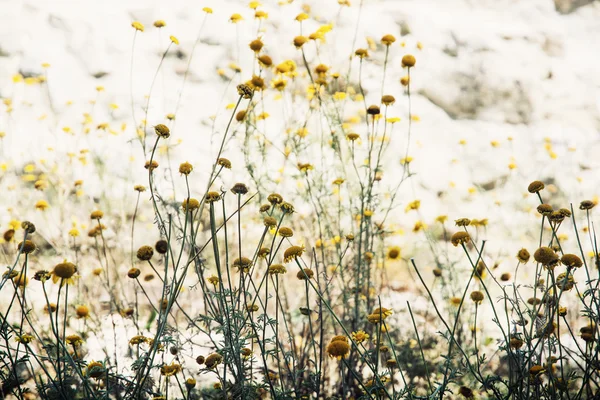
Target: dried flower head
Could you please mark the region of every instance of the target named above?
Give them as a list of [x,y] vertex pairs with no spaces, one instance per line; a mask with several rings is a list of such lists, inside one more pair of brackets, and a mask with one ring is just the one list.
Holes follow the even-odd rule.
[[215,191],[209,191],[205,196],[205,198],[206,202],[211,203],[218,201],[221,199],[221,194]]
[[517,258],[521,263],[525,264],[529,261],[530,257],[530,254],[527,249],[523,248],[519,250],[519,251],[517,254]]
[[283,201],[283,200],[282,196],[276,193],[271,193],[267,198],[268,201],[273,205],[277,205],[282,203]]
[[151,160],[153,161],[146,161],[144,167],[144,168],[149,170],[152,171],[158,167],[159,165],[157,161],[155,160]]
[[231,169],[232,164],[231,163],[228,159],[224,158],[220,158],[217,160],[217,164],[220,166],[221,166],[226,169]]
[[297,278],[300,280],[308,280],[313,278],[314,276],[314,272],[309,268],[304,268],[297,272]]
[[382,104],[387,105],[385,106],[393,105],[395,102],[395,97],[391,95],[383,95],[381,99]]
[[164,376],[172,376],[178,373],[182,370],[182,366],[180,364],[174,363],[169,364],[171,365],[163,365],[160,369],[161,375]]
[[564,254],[561,259],[562,264],[568,267],[573,268],[580,268],[583,264],[582,260],[577,255],[573,254]]
[[188,176],[193,170],[193,166],[189,162],[185,162],[180,164],[179,169],[180,174]]
[[231,190],[234,194],[243,195],[247,194],[248,193],[248,189],[246,185],[243,183],[236,183],[232,188]]
[[551,248],[547,247],[539,247],[534,253],[534,258],[536,261],[544,266],[552,268],[556,266],[559,262],[559,259],[556,253]]
[[360,135],[356,133],[350,132],[352,133],[348,133],[346,136],[347,139],[353,142],[360,138]]
[[285,238],[294,236],[293,235],[293,231],[291,228],[287,227],[280,227],[278,231],[278,233],[280,236]]
[[273,264],[268,267],[268,272],[270,275],[274,275],[283,274],[287,272],[286,267],[281,264]]
[[150,246],[145,245],[140,247],[137,251],[137,258],[142,261],[147,261],[151,259],[154,253],[153,248]]
[[169,246],[168,242],[166,240],[162,239],[160,240],[158,240],[155,244],[155,249],[159,254],[163,254],[167,253]]
[[537,193],[544,189],[545,187],[544,183],[536,180],[536,181],[531,182],[528,187],[528,192],[531,193]]
[[134,190],[140,192],[140,193],[145,191],[146,190],[145,186],[141,185],[135,185],[134,188]]
[[138,278],[140,276],[141,272],[141,270],[135,267],[128,270],[127,276],[132,279]]
[[515,337],[513,337],[509,340],[509,344],[512,349],[518,349],[522,347],[524,343],[522,339]]
[[219,364],[223,361],[223,357],[219,354],[217,353],[213,353],[206,357],[204,363],[207,369],[213,369]]
[[579,208],[581,210],[589,210],[595,207],[596,204],[593,201],[589,200],[583,200],[585,201],[581,201]]
[[21,228],[28,234],[32,234],[36,232],[36,227],[32,222],[28,221],[23,221],[21,224]]
[[200,207],[200,203],[197,199],[193,198],[188,198],[190,199],[184,199],[182,202],[182,207],[184,211],[192,211],[197,209]]
[[165,139],[169,137],[170,135],[170,130],[166,125],[162,124],[157,124],[159,125],[154,126],[155,133],[161,138]]
[[465,244],[469,242],[470,238],[469,234],[468,233],[463,231],[459,231],[459,232],[454,233],[451,238],[451,243],[456,247],[460,244]]
[[282,202],[280,205],[282,212],[287,213],[289,214],[294,213],[295,210],[293,205],[290,203],[286,202]]
[[556,279],[556,286],[559,290],[561,289],[565,291],[569,291],[574,287],[575,283],[576,283],[572,274],[568,274],[563,272],[563,273],[559,274]]
[[253,94],[253,90],[252,89],[249,85],[245,84],[239,84],[237,87],[238,94],[245,99],[249,99],[252,98]]
[[285,250],[284,255],[284,262],[287,263],[293,260],[298,257],[301,257],[304,251],[304,246],[292,246]]
[[545,216],[549,216],[552,214],[553,210],[552,206],[548,204],[541,204],[537,206],[537,210],[540,214]]
[[372,115],[372,116],[379,115],[381,111],[380,110],[379,106],[375,105],[370,105],[367,110],[367,114]]
[[166,26],[166,22],[163,20],[158,20],[153,23],[153,25],[157,28],[161,28]]
[[17,247],[17,251],[18,250],[24,254],[30,254],[35,251],[37,246],[33,242],[29,240],[25,240],[25,241],[19,243]]
[[469,225],[471,224],[471,220],[467,218],[461,218],[456,220],[455,221],[455,225],[460,227],[464,227]]
[[269,216],[265,216],[267,217],[264,217],[263,222],[266,227],[275,227],[277,224],[277,220],[273,217]]
[[240,272],[247,273],[253,265],[252,260],[246,257],[239,257],[241,258],[236,258],[233,262],[233,266],[237,268]]
[[484,294],[480,291],[473,291],[470,295],[471,300],[477,304],[481,304],[484,298]]
[[336,341],[331,341],[327,346],[326,350],[330,357],[340,360],[343,358],[347,357],[350,351],[350,345],[344,341],[338,340]]

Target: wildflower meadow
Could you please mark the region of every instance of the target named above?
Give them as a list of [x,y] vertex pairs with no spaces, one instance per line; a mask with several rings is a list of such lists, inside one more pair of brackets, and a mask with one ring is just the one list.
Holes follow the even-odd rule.
[[276,0],[84,2],[51,0],[0,3],[6,30],[0,30],[0,324],[0,399],[332,399],[559,399],[600,399],[599,254],[596,229],[600,182],[597,153],[600,112],[600,82],[593,48],[600,48],[600,3],[590,1]]

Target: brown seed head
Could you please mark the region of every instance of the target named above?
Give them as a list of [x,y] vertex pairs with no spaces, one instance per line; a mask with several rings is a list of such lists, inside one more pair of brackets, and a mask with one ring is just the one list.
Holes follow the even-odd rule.
[[147,261],[151,259],[154,253],[154,252],[151,246],[148,246],[144,245],[139,248],[137,252],[137,258],[142,261]]
[[560,260],[554,251],[548,247],[540,247],[535,251],[534,255],[534,259],[539,263],[545,266],[552,267],[556,266]]
[[531,193],[537,193],[544,189],[545,186],[543,182],[537,180],[532,182],[531,182],[528,187],[528,192]]
[[159,125],[154,126],[155,132],[158,136],[164,139],[168,138],[170,135],[170,130],[166,125],[162,124],[157,124]]
[[582,260],[576,255],[574,254],[564,254],[561,259],[562,264],[566,265],[567,267],[576,268],[580,268],[583,264]]
[[159,240],[155,243],[155,249],[159,254],[163,254],[167,253],[168,249],[169,246],[167,241],[163,239]]
[[468,233],[463,231],[459,231],[459,232],[454,233],[451,238],[451,243],[456,247],[460,244],[465,244],[469,242],[470,238],[469,234]]

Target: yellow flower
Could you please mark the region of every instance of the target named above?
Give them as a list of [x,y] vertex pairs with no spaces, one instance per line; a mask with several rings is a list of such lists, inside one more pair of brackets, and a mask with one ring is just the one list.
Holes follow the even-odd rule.
[[208,14],[212,14],[213,12],[212,8],[208,7],[205,7],[201,10]]
[[418,232],[427,228],[427,225],[425,224],[421,221],[417,221],[414,226],[413,228],[413,232]]
[[175,45],[179,45],[179,41],[175,36],[171,35],[170,38],[171,42],[175,44]]
[[243,18],[240,14],[236,13],[235,13],[233,14],[232,14],[229,20],[230,22],[235,23],[239,22],[239,21],[243,20]]
[[77,271],[77,267],[73,263],[67,262],[66,260],[61,263],[57,264],[54,268],[51,274],[53,283],[57,283],[60,279],[61,284],[74,284],[74,277]]
[[356,332],[353,332],[351,336],[354,341],[359,344],[369,339],[369,335],[365,332],[362,330],[360,330]]
[[414,200],[408,204],[405,210],[405,212],[408,212],[412,210],[418,210],[420,206],[420,200]]
[[49,204],[44,200],[40,200],[35,204],[35,208],[39,210],[44,211],[48,208],[49,208]]
[[166,26],[166,22],[163,20],[158,20],[153,23],[153,25],[157,28],[161,28]]
[[27,344],[28,344],[35,339],[34,338],[32,335],[26,334],[22,334],[24,335],[16,336],[15,337],[15,341],[20,343]]
[[133,21],[131,25],[136,31],[140,31],[143,32],[144,30],[144,26],[141,22],[137,21]]
[[180,364],[173,363],[171,364],[162,366],[160,370],[162,376],[171,376],[176,374],[182,370],[182,368]]
[[79,335],[74,334],[72,335],[68,335],[65,339],[65,340],[68,345],[72,345],[74,347],[78,347],[82,345],[84,341],[83,340]]
[[295,18],[295,20],[301,22],[309,18],[309,16],[305,13],[299,13]]

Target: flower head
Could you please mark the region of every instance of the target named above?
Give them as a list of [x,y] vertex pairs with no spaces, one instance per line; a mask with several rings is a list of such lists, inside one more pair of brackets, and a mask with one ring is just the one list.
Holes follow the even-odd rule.
[[534,254],[534,258],[536,261],[544,266],[553,268],[559,263],[559,259],[555,252],[551,248],[543,246],[537,249]]
[[251,259],[245,257],[239,257],[241,258],[236,258],[233,262],[233,266],[237,268],[241,272],[248,273],[253,264]]
[[219,354],[217,353],[213,353],[206,357],[204,363],[207,369],[213,369],[219,364],[223,361],[223,357]]
[[416,60],[414,56],[409,54],[402,56],[402,66],[410,68],[415,66],[416,62]]
[[454,233],[451,238],[451,243],[456,247],[460,244],[465,244],[469,242],[470,238],[469,234],[468,233],[463,231],[459,231],[459,232]]
[[168,138],[170,135],[170,130],[166,125],[162,124],[157,124],[159,125],[154,126],[155,132],[158,136],[164,139]]
[[326,350],[330,357],[340,359],[347,357],[350,351],[350,345],[345,341],[340,340],[336,340],[330,342],[327,347]]
[[304,251],[304,246],[292,246],[285,250],[284,255],[284,262],[287,263],[297,258],[297,257],[301,257]]
[[18,250],[20,251],[24,254],[29,254],[35,251],[37,247],[33,242],[29,240],[25,240],[25,241],[19,243],[17,247]]
[[133,21],[131,25],[136,31],[140,31],[143,32],[144,30],[144,26],[141,22],[137,21]]
[[297,278],[300,280],[309,280],[313,278],[314,276],[314,272],[312,271],[313,270],[308,268],[304,268],[297,272]]
[[530,258],[530,254],[527,249],[523,248],[517,253],[517,258],[519,261],[520,262],[524,264],[528,262]]
[[51,273],[52,275],[52,280],[55,284],[60,280],[65,283],[70,284],[74,283],[73,281],[73,277],[77,271],[77,267],[73,263],[65,261],[56,265]]
[[149,261],[152,257],[154,253],[153,248],[150,246],[144,245],[139,248],[137,252],[137,258],[142,261]]
[[369,339],[369,335],[365,332],[362,330],[358,330],[360,331],[354,332],[351,335],[353,341],[359,344]]
[[536,181],[531,182],[528,187],[528,192],[531,193],[537,193],[544,189],[545,186],[543,182],[539,181],[536,180]]
[[185,162],[180,164],[179,169],[180,174],[188,176],[193,170],[193,166],[189,162]]
[[385,45],[385,46],[389,46],[395,42],[396,40],[396,39],[393,35],[389,34],[385,34],[381,39],[381,43]]

